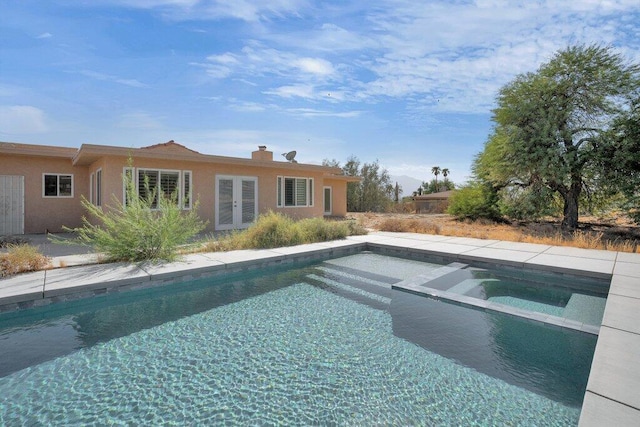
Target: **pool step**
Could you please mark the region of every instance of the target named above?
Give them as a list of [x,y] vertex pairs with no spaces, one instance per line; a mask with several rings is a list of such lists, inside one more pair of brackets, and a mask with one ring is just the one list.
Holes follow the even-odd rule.
[[485,282],[500,281],[497,279],[466,279],[448,289],[447,291],[460,294],[465,294],[474,288],[480,285]]
[[345,279],[349,281],[371,285],[386,289],[391,289],[391,283],[381,281],[373,279],[356,274],[336,269],[323,266],[320,266],[315,269],[325,273],[332,277]]
[[428,273],[418,275],[409,279],[394,284],[394,286],[407,287],[418,286],[422,286],[429,287],[428,285],[430,282],[457,271],[465,268],[469,265],[462,263],[454,262],[444,266],[440,267],[433,270]]
[[564,309],[563,317],[587,324],[599,326],[602,322],[605,306],[607,301],[606,298],[588,295],[574,293],[569,300]]
[[487,301],[505,305],[519,309],[560,317],[564,317],[563,314],[564,307],[544,303],[515,297],[507,295],[502,296],[497,296],[488,298]]
[[370,306],[377,309],[387,310],[391,302],[391,285],[380,281],[324,266],[314,268],[317,273],[307,274],[306,279],[313,283],[320,284],[329,288],[342,296]]

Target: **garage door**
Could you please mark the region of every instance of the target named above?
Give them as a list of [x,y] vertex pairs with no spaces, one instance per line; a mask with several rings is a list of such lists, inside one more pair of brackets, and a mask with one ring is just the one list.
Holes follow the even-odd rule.
[[0,235],[5,235],[24,234],[24,176],[18,176],[0,175]]

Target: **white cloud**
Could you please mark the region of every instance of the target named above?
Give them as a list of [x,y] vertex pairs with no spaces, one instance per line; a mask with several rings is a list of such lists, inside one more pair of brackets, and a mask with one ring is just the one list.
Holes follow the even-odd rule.
[[161,11],[167,19],[178,20],[196,20],[233,18],[250,22],[254,22],[291,15],[297,15],[300,10],[308,7],[308,0],[236,0],[232,1],[226,0],[93,0],[94,4],[115,4],[132,8],[147,9],[152,9]]
[[324,58],[318,57],[300,56],[293,52],[288,52],[266,47],[260,42],[252,41],[244,46],[239,53],[226,52],[221,54],[207,56],[205,63],[192,63],[191,65],[205,68],[208,75],[217,79],[221,79],[233,76],[238,79],[253,79],[267,77],[272,78],[280,78],[306,82],[311,81],[323,83],[339,77],[333,64]]
[[413,99],[438,111],[465,112],[489,112],[499,88],[517,74],[534,70],[557,51],[571,43],[612,43],[619,38],[619,22],[608,18],[611,11],[623,8],[640,10],[639,6],[628,1],[606,2],[587,1],[583,2],[509,2],[497,0],[478,0],[476,4],[432,2],[419,2],[399,0],[392,3],[395,7],[379,8],[369,16],[375,31],[368,34],[377,40],[378,49],[363,54],[364,59],[358,64],[364,72],[372,72],[372,78],[360,82],[354,97],[364,100],[372,98]]
[[46,32],[41,34],[36,37],[38,39],[42,39],[51,38],[52,36],[52,34],[48,32]]
[[359,28],[355,28],[350,30],[334,23],[324,22],[319,27],[310,29],[303,31],[296,31],[284,33],[268,33],[263,36],[265,40],[277,43],[279,45],[308,51],[312,51],[332,54],[345,52],[360,51],[366,49],[374,49],[380,47],[380,43],[371,35]]
[[207,59],[208,60],[212,62],[223,64],[234,65],[238,64],[239,62],[235,55],[234,55],[230,53],[224,53],[226,54],[208,56]]
[[[161,11],[168,19],[205,21],[232,18],[252,22],[243,48],[214,54],[193,66],[202,67],[210,78],[243,81],[257,88],[254,92],[290,100],[324,102],[362,102],[375,103],[381,100],[404,100],[410,108],[430,108],[435,111],[486,113],[492,108],[497,90],[517,74],[534,70],[558,50],[572,43],[600,43],[620,46],[624,54],[635,61],[640,58],[639,30],[637,22],[640,6],[637,0],[509,0],[432,1],[396,0],[346,1],[339,4],[307,0],[237,0],[114,0],[117,4]],[[141,82],[108,76],[114,81],[135,86]]]
[[311,99],[316,97],[315,91],[313,86],[309,85],[291,85],[287,86],[283,86],[270,90],[264,91],[265,94],[274,95],[284,98],[291,98],[295,97]]
[[334,73],[334,69],[331,63],[323,59],[315,58],[299,58],[294,61],[293,65],[299,69],[304,72],[322,76],[326,76],[330,75]]
[[346,118],[350,118],[359,117],[362,113],[362,111],[347,111],[343,112],[335,111],[321,110],[306,108],[300,108],[296,109],[287,109],[286,111],[291,114],[304,117],[327,117]]
[[12,106],[0,106],[0,134],[8,135],[31,134],[43,133],[49,130],[45,113],[40,109],[36,107],[23,105],[14,105]]
[[[532,70],[577,36],[581,40],[615,33],[615,26],[604,28],[598,19],[604,12],[594,4],[584,6],[594,16],[575,16],[575,9],[542,2],[508,2],[496,0],[480,0],[473,4],[397,0],[376,2],[366,14],[370,27],[346,27],[348,20],[337,24],[326,22],[305,32],[279,33],[277,28],[267,29],[262,40],[249,42],[239,51],[209,56],[204,66],[211,77],[219,78],[249,79],[257,85],[265,86],[261,79],[269,79],[268,85],[272,87],[261,92],[287,99],[295,98],[333,102],[374,101],[380,98],[402,99],[407,97],[440,111],[487,112],[493,104],[497,90],[517,74]],[[265,45],[266,41],[288,47],[289,51]],[[299,55],[297,51],[314,52],[322,52],[322,56]],[[343,57],[344,52],[349,52],[350,58]]]
[[263,112],[268,110],[266,109],[272,110],[278,108],[275,106],[270,106],[265,104],[261,104],[256,102],[248,102],[235,99],[229,99],[230,103],[228,107],[229,108],[235,111],[242,112],[252,112],[250,113],[259,112]]

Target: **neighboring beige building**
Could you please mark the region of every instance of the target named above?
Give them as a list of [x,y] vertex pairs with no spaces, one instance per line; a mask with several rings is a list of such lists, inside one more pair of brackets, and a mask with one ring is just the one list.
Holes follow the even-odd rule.
[[176,190],[182,209],[191,209],[199,202],[198,215],[208,222],[208,231],[244,228],[251,224],[259,214],[271,211],[280,212],[294,218],[330,216],[339,217],[346,215],[346,184],[359,178],[344,176],[339,168],[273,160],[273,153],[262,146],[252,153],[250,159],[200,154],[172,141],[165,143],[142,148],[130,148],[84,144],[79,149],[14,143],[0,142],[0,235],[57,232],[64,226],[73,228],[81,225],[81,219],[86,213],[81,203],[81,196],[98,206],[108,207],[115,198],[122,202],[124,193],[122,177],[124,173],[133,173],[139,193],[144,191],[143,183],[146,177],[152,186],[159,185],[162,192],[169,194]]
[[415,204],[416,213],[428,213],[432,214],[437,213],[446,213],[449,203],[449,199],[453,191],[447,191],[413,196],[412,198]]

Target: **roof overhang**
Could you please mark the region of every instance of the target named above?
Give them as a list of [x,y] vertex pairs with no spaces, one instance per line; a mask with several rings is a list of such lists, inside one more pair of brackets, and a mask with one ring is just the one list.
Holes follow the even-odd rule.
[[52,146],[37,145],[6,142],[0,142],[0,154],[26,156],[49,157],[63,158],[72,159],[78,150],[73,148]]
[[91,164],[103,157],[108,156],[115,156],[136,159],[166,159],[204,163],[221,163],[241,166],[286,169],[293,171],[312,171],[321,172],[332,176],[341,174],[342,170],[340,168],[308,164],[287,162],[271,161],[261,161],[252,159],[202,154],[188,149],[176,151],[174,150],[168,151],[161,148],[156,149],[142,148],[132,148],[109,146],[87,144],[83,144],[77,152],[73,159],[73,164],[79,166],[86,166]]

